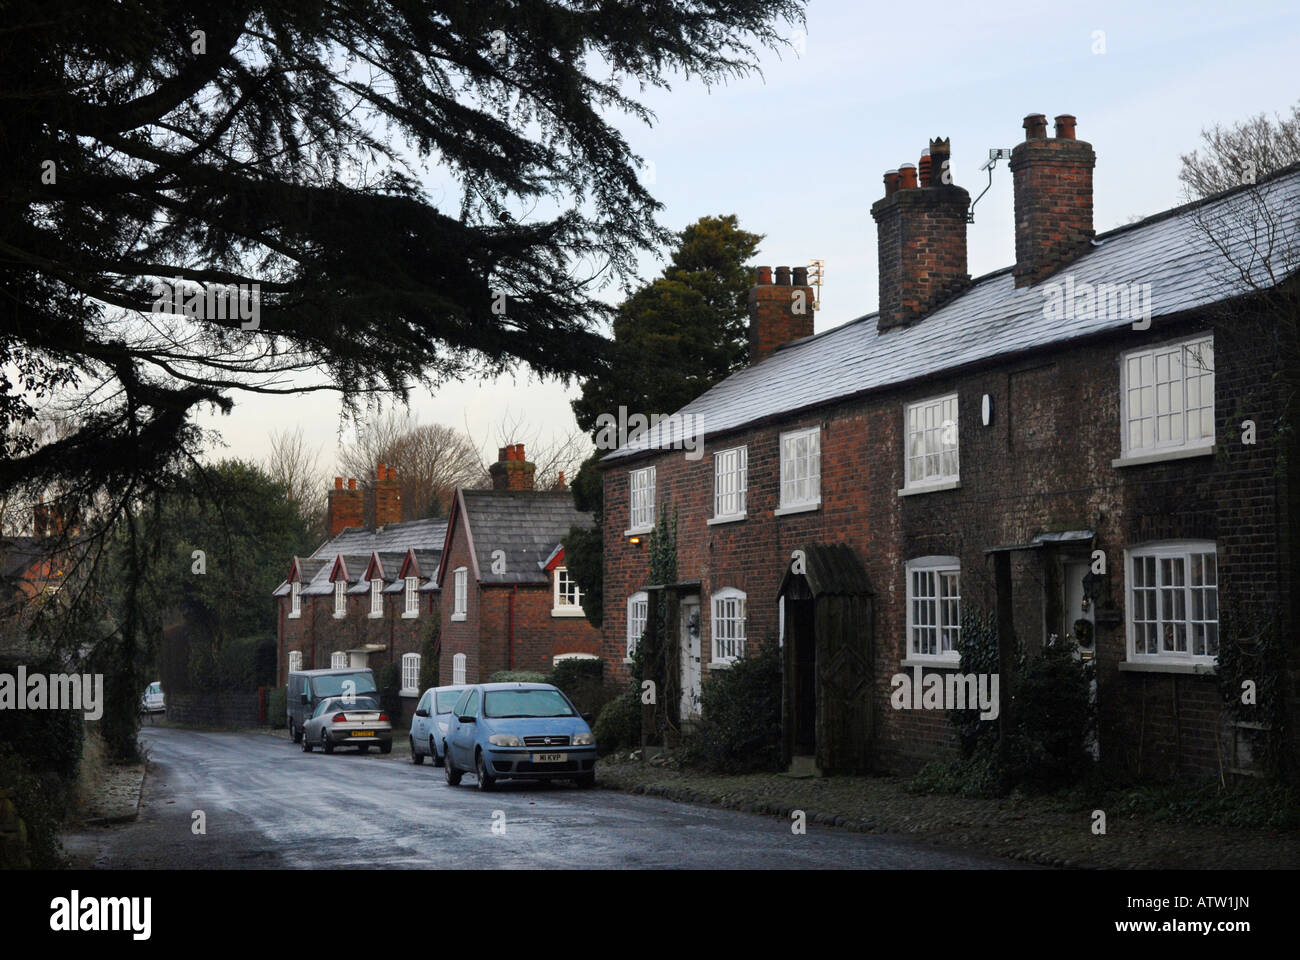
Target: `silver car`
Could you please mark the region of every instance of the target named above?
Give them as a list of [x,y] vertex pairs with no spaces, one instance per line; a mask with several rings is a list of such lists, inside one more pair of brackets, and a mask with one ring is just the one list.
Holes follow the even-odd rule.
[[382,753],[387,754],[392,750],[392,727],[390,718],[383,712],[376,698],[364,696],[326,698],[320,702],[304,725],[302,742],[304,752],[309,752],[318,745],[327,755],[340,746],[354,746],[364,754],[373,745],[377,745]]
[[410,740],[412,763],[422,764],[426,756],[432,758],[435,766],[443,766],[442,746],[448,733],[448,725],[452,709],[462,693],[466,689],[465,685],[435,687],[426,690],[417,705],[411,724]]

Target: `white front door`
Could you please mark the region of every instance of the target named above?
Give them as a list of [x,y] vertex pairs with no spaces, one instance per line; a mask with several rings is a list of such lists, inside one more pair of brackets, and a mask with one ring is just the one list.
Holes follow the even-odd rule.
[[[1096,654],[1095,621],[1093,605],[1085,600],[1084,581],[1090,570],[1089,563],[1078,562],[1064,564],[1065,589],[1063,627],[1081,645],[1075,654],[1085,660],[1092,660]],[[1090,733],[1085,745],[1095,760],[1099,757],[1099,746],[1094,732]],[[1095,674],[1090,683],[1090,698],[1095,705],[1097,692]]]
[[681,705],[680,713],[683,720],[700,716],[701,688],[702,681],[700,604],[697,599],[680,603],[679,646],[681,653]]

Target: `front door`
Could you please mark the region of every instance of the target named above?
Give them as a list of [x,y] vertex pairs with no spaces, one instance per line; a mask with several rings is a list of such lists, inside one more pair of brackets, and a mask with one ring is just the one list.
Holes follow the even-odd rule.
[[[1090,564],[1082,562],[1064,564],[1063,572],[1065,584],[1064,595],[1063,633],[1072,637],[1078,645],[1077,655],[1085,660],[1093,660],[1096,650],[1094,604],[1085,597],[1085,580],[1090,570]],[[1094,734],[1090,733],[1086,746],[1095,760],[1099,757],[1099,745]],[[1095,705],[1097,693],[1095,672],[1090,684],[1090,698]]]
[[793,675],[792,691],[793,751],[795,755],[813,755],[816,750],[817,685],[816,668],[815,601],[811,599],[798,599],[788,598],[787,603],[789,631],[787,642],[792,644]]
[[683,600],[680,604],[679,633],[681,697],[680,712],[681,719],[688,720],[700,716],[701,708],[702,665],[701,656],[701,631],[700,602],[695,600]]

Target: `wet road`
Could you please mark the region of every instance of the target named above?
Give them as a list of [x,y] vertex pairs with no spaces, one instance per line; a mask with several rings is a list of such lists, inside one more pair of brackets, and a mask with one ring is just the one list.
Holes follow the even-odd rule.
[[[372,753],[305,754],[286,740],[255,733],[206,732],[155,727],[140,734],[151,761],[139,820],[65,838],[77,865],[104,868],[583,868],[1006,868],[1005,862],[916,843],[905,838],[855,833],[809,824],[806,835],[794,835],[787,820],[564,784],[502,783],[494,793],[478,793],[471,774],[456,789],[446,786],[442,769]],[[194,833],[195,811],[202,811],[207,833]]]

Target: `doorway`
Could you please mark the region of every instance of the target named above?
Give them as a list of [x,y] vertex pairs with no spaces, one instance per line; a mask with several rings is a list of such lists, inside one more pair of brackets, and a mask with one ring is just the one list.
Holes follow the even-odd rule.
[[[1090,568],[1089,562],[1067,562],[1063,564],[1064,600],[1061,628],[1062,635],[1072,637],[1076,643],[1076,656],[1085,661],[1094,660],[1096,649],[1094,605],[1088,591]],[[1090,732],[1084,744],[1094,760],[1099,758],[1099,745],[1095,731]],[[1097,695],[1097,684],[1095,670],[1090,683],[1090,699],[1095,709]]]
[[701,714],[702,676],[700,600],[695,598],[682,600],[680,604],[679,621],[680,676],[681,688],[680,715],[683,722],[699,718]]
[[792,746],[794,755],[813,755],[816,751],[817,690],[815,620],[815,600],[786,598],[787,638],[791,645],[793,672],[792,685],[793,699],[791,715],[793,726]]

